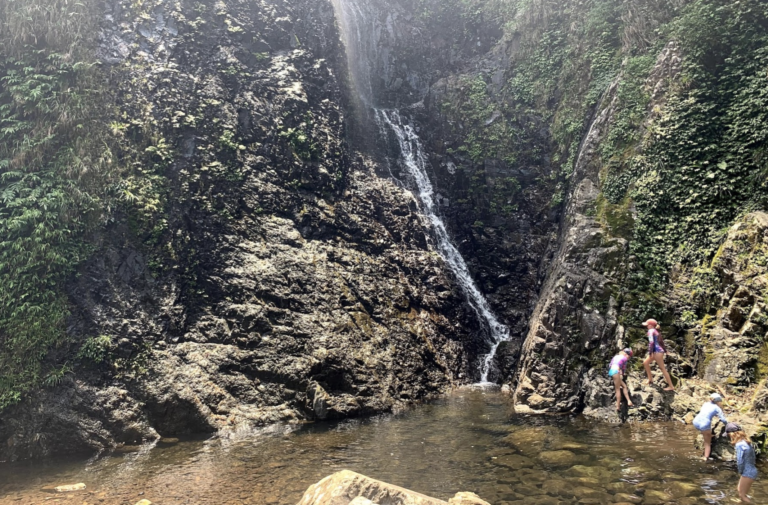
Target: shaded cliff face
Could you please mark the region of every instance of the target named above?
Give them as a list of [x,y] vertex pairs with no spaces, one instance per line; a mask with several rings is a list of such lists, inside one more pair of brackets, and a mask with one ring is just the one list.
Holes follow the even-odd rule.
[[352,152],[345,141],[345,60],[329,1],[260,2],[256,0],[244,3],[109,3],[102,13],[98,53],[117,89],[114,99],[115,154],[128,165],[121,188],[128,197],[105,229],[93,232],[94,253],[67,288],[72,308],[68,324],[68,343],[48,358],[71,368],[55,388],[40,391],[4,412],[0,433],[3,457],[12,459],[62,453],[91,452],[174,434],[248,428],[275,422],[333,418],[391,410],[403,403],[429,397],[470,376],[467,366],[477,352],[471,333],[478,330],[474,317],[435,251],[412,195],[376,175],[372,162]]

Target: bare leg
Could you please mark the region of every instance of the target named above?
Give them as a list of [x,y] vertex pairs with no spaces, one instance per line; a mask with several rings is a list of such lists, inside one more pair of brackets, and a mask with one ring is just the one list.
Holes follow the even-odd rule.
[[626,383],[622,378],[621,382],[624,395],[626,399],[629,406],[632,407],[634,406],[633,402],[632,402],[628,392],[628,387]]
[[620,374],[613,375],[613,380],[616,392],[616,410],[618,411],[620,410],[621,392],[622,382]]
[[738,490],[739,496],[742,502],[747,503],[752,503],[752,502],[747,495],[754,481],[753,479],[743,476],[739,480],[738,486]]
[[647,376],[649,385],[653,383],[653,379],[651,370],[650,365],[653,359],[654,354],[649,354],[643,362],[644,367],[646,371]]
[[710,457],[711,451],[712,430],[710,429],[705,431],[702,431],[702,435],[704,440],[704,460],[706,460]]
[[665,390],[668,391],[674,391],[674,386],[671,378],[665,366],[664,361],[664,354],[660,353],[655,353],[654,358],[663,374],[668,386]]

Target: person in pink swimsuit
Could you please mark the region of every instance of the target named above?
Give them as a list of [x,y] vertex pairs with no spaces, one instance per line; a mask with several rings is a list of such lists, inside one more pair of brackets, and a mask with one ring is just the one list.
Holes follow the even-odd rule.
[[654,361],[657,363],[668,385],[665,391],[674,391],[674,386],[671,378],[664,364],[664,356],[667,352],[661,335],[658,330],[659,325],[657,321],[653,319],[649,319],[642,325],[648,329],[649,351],[648,356],[643,362],[647,374],[649,386],[653,384],[653,379],[650,365]]
[[634,406],[630,398],[628,391],[628,387],[623,377],[626,375],[626,368],[628,361],[633,356],[633,350],[626,348],[615,356],[610,363],[608,374],[613,380],[616,392],[616,410],[620,411],[620,406],[622,391],[630,407]]

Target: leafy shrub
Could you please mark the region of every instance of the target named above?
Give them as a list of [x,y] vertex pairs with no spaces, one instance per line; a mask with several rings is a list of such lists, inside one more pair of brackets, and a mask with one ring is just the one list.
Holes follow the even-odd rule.
[[102,335],[103,336],[88,338],[81,347],[77,355],[77,359],[83,359],[88,360],[95,364],[100,364],[106,361],[115,347],[110,337]]

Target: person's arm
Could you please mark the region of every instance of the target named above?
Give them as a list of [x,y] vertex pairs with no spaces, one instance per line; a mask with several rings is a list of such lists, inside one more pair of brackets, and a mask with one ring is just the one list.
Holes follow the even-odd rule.
[[722,409],[718,406],[717,407],[717,411],[716,411],[719,418],[724,424],[727,424],[728,422],[726,418]]

